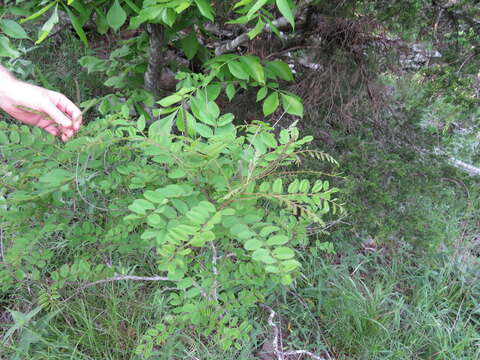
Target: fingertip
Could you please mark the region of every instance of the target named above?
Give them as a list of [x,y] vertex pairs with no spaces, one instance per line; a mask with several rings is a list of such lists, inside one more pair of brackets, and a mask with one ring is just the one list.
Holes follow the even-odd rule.
[[58,131],[54,130],[46,130],[46,131],[56,137],[57,135],[58,137]]
[[80,109],[68,98],[64,95],[60,93],[56,92],[51,92],[54,96],[54,101],[57,108],[67,115],[72,121],[72,126],[75,130],[79,130],[82,120],[82,113]]
[[80,116],[76,118],[73,122],[73,127],[75,131],[78,131],[79,130],[82,123],[82,119],[83,121],[81,114]]
[[63,127],[68,128],[72,127],[72,122],[70,119],[69,120],[65,114],[52,104],[50,104],[47,108],[45,112],[51,117],[54,122],[62,126]]
[[45,127],[44,130],[49,133],[53,135],[54,136],[58,136],[59,132],[57,128],[53,126],[47,126],[49,127]]
[[61,131],[62,131],[61,136],[62,141],[66,141],[70,139],[73,135],[74,134],[74,130],[70,128],[62,128]]

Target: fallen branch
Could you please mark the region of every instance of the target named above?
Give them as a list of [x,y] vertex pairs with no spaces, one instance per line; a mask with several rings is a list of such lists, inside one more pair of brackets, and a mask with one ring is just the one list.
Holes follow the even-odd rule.
[[474,166],[463,161],[450,157],[449,160],[452,164],[453,166],[466,172],[471,176],[480,176],[480,168]]
[[450,163],[454,167],[467,173],[471,176],[480,176],[480,168],[477,167],[473,165],[467,163],[461,160],[455,158],[449,155],[443,150],[439,148],[435,148],[434,151],[430,151],[422,149],[420,151],[424,153],[432,153],[436,155],[445,156],[447,156]]
[[[239,46],[251,40],[249,39],[248,32],[252,29],[248,29],[246,32],[236,37],[235,39],[227,41],[215,48],[215,55],[223,55],[221,54],[232,52],[236,50],[238,46]],[[279,29],[284,29],[291,25],[284,16],[272,21],[272,25]],[[296,16],[302,12],[313,0],[305,0],[299,4],[296,12]],[[265,30],[268,32],[272,32],[272,29],[270,25],[266,25]]]
[[316,360],[327,360],[326,358],[322,357],[311,352],[306,350],[297,350],[283,351],[282,346],[279,346],[279,329],[277,325],[273,320],[276,314],[276,312],[270,307],[266,305],[261,305],[265,308],[270,312],[268,320],[268,324],[272,327],[273,331],[273,336],[272,343],[273,351],[278,360],[284,360],[287,356],[303,355],[308,356]]

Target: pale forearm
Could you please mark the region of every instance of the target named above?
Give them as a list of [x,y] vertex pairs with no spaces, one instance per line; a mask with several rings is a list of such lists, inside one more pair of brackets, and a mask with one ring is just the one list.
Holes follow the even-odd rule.
[[10,81],[15,80],[15,78],[13,74],[11,72],[1,65],[0,66],[0,87],[3,88],[4,86],[4,82],[6,81]]
[[7,111],[6,108],[11,101],[10,100],[9,92],[11,93],[15,87],[15,83],[18,83],[18,81],[13,74],[7,69],[0,64],[0,109]]

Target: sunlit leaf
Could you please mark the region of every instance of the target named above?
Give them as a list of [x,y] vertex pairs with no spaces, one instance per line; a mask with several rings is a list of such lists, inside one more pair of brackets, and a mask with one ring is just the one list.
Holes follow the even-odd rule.
[[278,108],[279,104],[278,94],[277,92],[273,92],[267,97],[263,103],[263,112],[264,116],[267,116],[273,113]]
[[44,24],[40,30],[38,38],[36,42],[36,44],[38,44],[45,40],[48,35],[49,35],[55,24],[57,24],[59,20],[58,15],[58,10],[56,6],[50,17]]

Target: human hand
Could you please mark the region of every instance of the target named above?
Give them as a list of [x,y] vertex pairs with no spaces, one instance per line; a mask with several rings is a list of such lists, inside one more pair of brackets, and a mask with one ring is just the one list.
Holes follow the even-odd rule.
[[79,129],[82,121],[80,109],[63,94],[17,80],[9,73],[0,68],[0,108],[16,119],[27,124],[39,127],[56,136],[60,136],[63,141],[70,139]]

